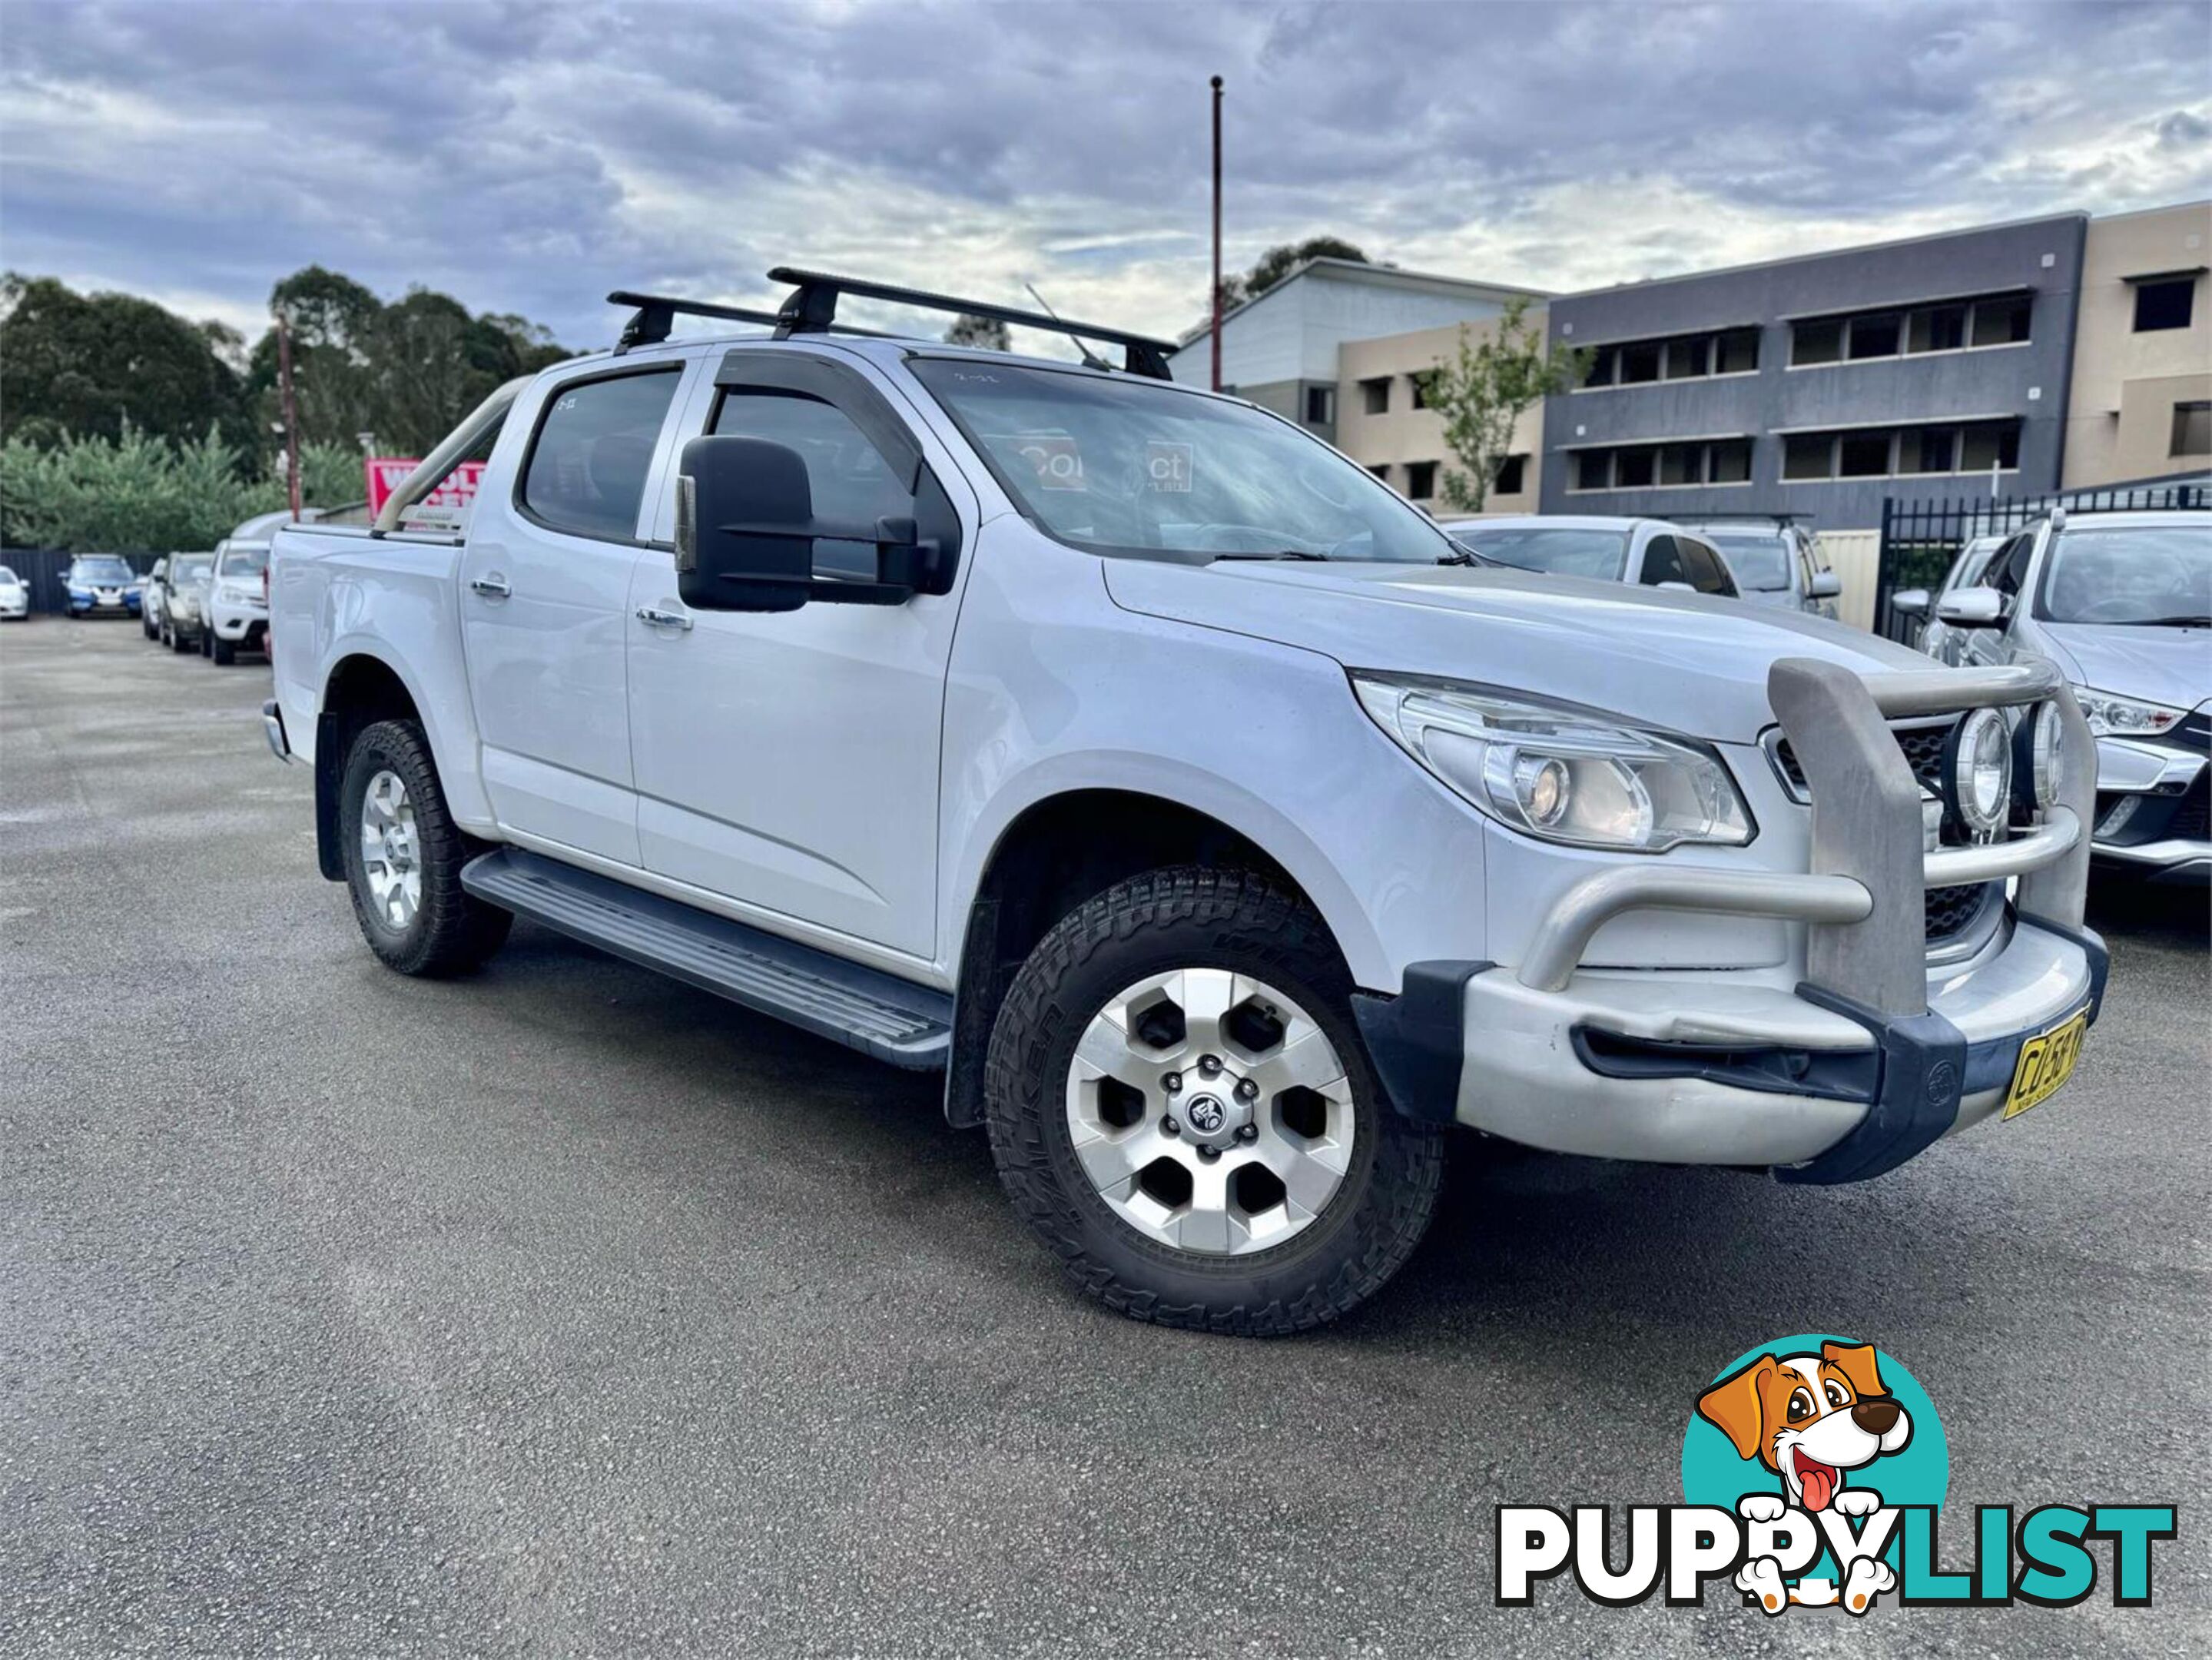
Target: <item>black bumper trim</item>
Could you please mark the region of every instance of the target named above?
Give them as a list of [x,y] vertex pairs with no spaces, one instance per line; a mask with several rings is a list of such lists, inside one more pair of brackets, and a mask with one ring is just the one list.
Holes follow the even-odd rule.
[[1390,1104],[1406,1117],[1427,1123],[1449,1124],[1455,1122],[1460,1079],[1466,1059],[1464,1030],[1465,988],[1469,979],[1496,966],[1489,961],[1437,960],[1408,964],[1399,995],[1356,991],[1352,999],[1354,1017]]
[[1793,1184],[1832,1185],[1864,1181],[1887,1173],[1920,1153],[1954,1127],[1964,1091],[1967,1061],[1967,1042],[1954,1023],[1932,1010],[1913,1016],[1893,1016],[1802,982],[1796,989],[1800,999],[1848,1017],[1870,1031],[1881,1058],[1880,1084],[1863,1120],[1838,1142],[1804,1164],[1774,1167],[1776,1179]]

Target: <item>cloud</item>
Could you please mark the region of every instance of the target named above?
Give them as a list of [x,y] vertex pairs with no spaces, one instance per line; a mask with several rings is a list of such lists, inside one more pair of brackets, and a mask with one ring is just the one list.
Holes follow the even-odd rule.
[[525,312],[578,344],[605,341],[619,319],[598,300],[611,287],[662,286],[742,301],[769,299],[769,265],[804,263],[1018,301],[1031,280],[1063,311],[1172,333],[1196,317],[1206,282],[1208,73],[1227,77],[1228,258],[1240,266],[1270,243],[1331,230],[1404,265],[1559,290],[2071,207],[2114,211],[2212,193],[2212,118],[2200,4],[1996,8],[1954,0],[1814,7],[1754,5],[608,5],[520,0],[359,7],[12,0],[0,48],[0,209],[9,266],[168,297],[250,328],[276,277],[316,260],[392,293],[427,283],[477,308]]

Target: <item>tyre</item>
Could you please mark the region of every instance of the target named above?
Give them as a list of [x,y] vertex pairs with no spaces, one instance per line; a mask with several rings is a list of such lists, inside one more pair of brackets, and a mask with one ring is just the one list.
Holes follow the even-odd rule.
[[339,822],[349,890],[360,928],[371,949],[386,965],[403,974],[432,977],[463,972],[481,965],[503,944],[514,920],[510,913],[485,904],[465,892],[459,878],[462,866],[484,848],[453,824],[422,729],[413,721],[385,721],[364,728],[349,749],[340,785]]
[[1310,1329],[1342,1315],[1376,1292],[1418,1245],[1436,1206],[1442,1170],[1442,1134],[1389,1107],[1350,1017],[1351,979],[1322,920],[1304,901],[1254,873],[1186,867],[1151,872],[1109,889],[1059,922],[1022,966],[994,1025],[987,1065],[986,1114],[995,1164],[1012,1202],[1085,1292],[1132,1318],[1224,1333],[1267,1336]]
[[169,631],[168,643],[174,653],[181,654],[191,650],[193,647],[193,642],[179,634],[172,627]]
[[204,623],[197,639],[198,648],[203,657],[211,656],[212,629]]
[[156,624],[142,611],[140,618],[143,637],[149,640],[156,639],[158,631]]
[[217,666],[228,666],[235,663],[238,648],[236,643],[216,636],[211,636],[210,654],[213,660]]

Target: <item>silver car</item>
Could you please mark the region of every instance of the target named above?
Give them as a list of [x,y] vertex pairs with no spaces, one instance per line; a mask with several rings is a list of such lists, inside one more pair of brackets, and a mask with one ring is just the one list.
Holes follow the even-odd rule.
[[1452,523],[1443,526],[1456,544],[1479,562],[1560,575],[1571,575],[1737,598],[1739,590],[1727,564],[1709,541],[1665,520],[1589,515],[1511,515]]
[[2097,742],[2097,791],[2092,851],[2100,862],[2164,880],[2212,885],[2212,512],[2169,510],[2050,515],[2009,538],[1990,561],[1984,584],[1948,593],[1936,602],[1936,620],[1966,632],[1961,659],[1968,667],[2047,659],[2070,681]]
[[1748,601],[1836,618],[1841,580],[1828,564],[1811,529],[1783,514],[1771,518],[1754,516],[1708,520],[1685,519],[1675,521],[1679,527],[1714,544],[1729,566],[1743,598]]
[[1936,602],[1959,591],[1981,586],[1996,551],[2005,545],[2008,538],[2002,533],[1973,538],[1962,547],[1934,593],[1923,588],[1898,591],[1891,597],[1891,609],[1898,614],[1925,619],[1914,643],[1925,653],[1953,666],[1961,662],[1968,633],[1933,614]]

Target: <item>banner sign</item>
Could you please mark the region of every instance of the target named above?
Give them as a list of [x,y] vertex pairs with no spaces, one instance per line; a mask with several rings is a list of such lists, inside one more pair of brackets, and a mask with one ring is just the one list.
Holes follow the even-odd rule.
[[[417,515],[436,521],[459,522],[472,503],[485,464],[477,461],[462,462],[437,488],[408,510],[410,520]],[[368,514],[374,520],[393,494],[420,464],[419,459],[370,457],[365,460]]]

